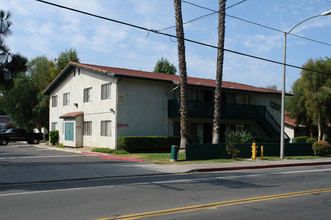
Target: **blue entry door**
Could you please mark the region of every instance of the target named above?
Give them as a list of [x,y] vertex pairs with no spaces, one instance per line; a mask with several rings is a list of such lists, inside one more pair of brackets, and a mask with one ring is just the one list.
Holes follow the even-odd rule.
[[65,123],[65,140],[72,141],[74,140],[74,123],[72,122],[70,123]]

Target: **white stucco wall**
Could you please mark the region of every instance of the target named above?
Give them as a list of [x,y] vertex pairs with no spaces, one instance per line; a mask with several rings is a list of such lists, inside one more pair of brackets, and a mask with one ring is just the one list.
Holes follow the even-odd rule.
[[[250,104],[255,105],[261,105],[266,106],[266,107],[269,112],[280,125],[281,115],[281,94],[269,94],[257,93],[253,94],[253,92],[250,97],[251,102],[250,103]],[[271,105],[271,102],[275,104]]]
[[284,127],[285,133],[289,136],[290,140],[291,143],[292,141],[295,137],[295,131],[293,126],[291,125],[285,124]]
[[[60,138],[59,142],[68,146],[79,147],[83,146],[100,147],[106,147],[115,148],[116,141],[115,140],[116,133],[115,132],[116,119],[114,113],[109,109],[113,109],[116,113],[116,87],[117,79],[113,77],[102,74],[80,69],[80,75],[76,67],[76,72],[75,77],[72,70],[61,82],[60,81],[50,94],[50,98],[56,94],[58,97],[58,107],[52,107],[52,101],[50,101],[50,129],[53,122],[56,122],[60,134]],[[65,119],[60,119],[59,117],[70,112],[78,112],[80,111],[84,112],[81,121],[78,123],[80,119],[76,117],[74,129],[80,129],[81,135],[83,131],[83,121],[92,121],[92,136],[83,136],[81,140],[76,141],[77,135],[74,136],[76,145],[73,142],[64,140],[64,125]],[[112,125],[111,132],[111,137],[100,136],[101,124],[102,120],[110,120]],[[101,85],[106,83],[112,83],[111,90],[111,99],[101,100]],[[83,100],[83,90],[92,86],[91,97],[92,101],[84,103]],[[69,92],[70,92],[70,104],[66,106],[63,106],[63,94]]]

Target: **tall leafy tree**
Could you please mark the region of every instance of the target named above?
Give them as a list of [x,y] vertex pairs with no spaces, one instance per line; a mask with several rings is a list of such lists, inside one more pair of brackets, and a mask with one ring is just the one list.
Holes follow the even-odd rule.
[[6,90],[0,100],[0,104],[2,109],[15,121],[17,125],[30,131],[34,128],[35,124],[34,119],[36,118],[32,109],[39,103],[37,97],[38,91],[32,86],[32,81],[31,77],[23,73],[21,75],[14,79],[14,86],[10,90]]
[[14,81],[15,83],[13,88],[6,91],[3,94],[0,101],[0,107],[20,126],[30,130],[35,127],[40,128],[49,126],[49,97],[41,95],[44,90],[62,70],[58,66],[66,66],[69,61],[79,62],[77,54],[75,50],[66,50],[65,52],[61,52],[56,60],[49,59],[45,56],[40,56],[33,59],[28,63],[28,69],[27,73],[21,73]]
[[212,142],[215,144],[220,143],[221,120],[221,116],[222,88],[223,66],[224,55],[225,21],[225,14],[226,0],[219,0],[218,33],[218,42],[217,63],[216,77],[215,98],[214,116],[213,125],[213,138]]
[[181,0],[174,0],[175,15],[176,21],[176,31],[178,51],[179,65],[180,87],[180,97],[181,101],[180,106],[180,112],[181,116],[180,120],[181,134],[180,148],[185,149],[189,139],[190,132],[189,121],[188,111],[187,88],[187,72],[185,56],[185,48],[184,33],[182,15]]
[[0,10],[0,86],[3,87],[7,88],[7,89],[13,86],[14,78],[19,72],[23,72],[27,70],[26,69],[27,59],[19,54],[15,54],[11,53],[8,47],[6,46],[4,41],[5,37],[7,37],[11,34],[10,27],[12,24],[11,20],[10,22],[11,13]]
[[296,124],[298,125],[302,125],[306,126],[309,130],[310,132],[310,136],[313,137],[313,122],[311,117],[307,114],[307,110],[305,106],[305,102],[306,100],[304,94],[304,89],[305,89],[301,78],[300,78],[296,80],[292,86],[292,90],[293,96],[289,97],[287,97],[287,101],[286,110],[289,111],[290,115],[289,116],[296,119]]
[[154,68],[154,71],[152,72],[164,73],[172,75],[175,75],[177,71],[176,67],[172,64],[170,64],[170,63],[167,59],[162,57],[160,60],[158,60]]
[[67,65],[68,63],[72,61],[73,62],[79,62],[79,60],[77,52],[75,49],[66,49],[65,51],[61,52],[55,62],[56,64],[56,75],[62,71]]
[[[295,82],[293,88],[294,98],[290,102],[290,110],[292,115],[299,118],[296,120],[302,121],[302,118],[304,118],[308,121],[312,121],[313,124],[318,127],[318,140],[326,139],[326,133],[327,127],[331,120],[331,115],[330,111],[331,103],[331,60],[327,58],[325,59],[320,58],[315,60],[309,59],[308,62],[303,65],[304,70],[301,71],[301,78]],[[306,112],[300,108],[305,108]]]

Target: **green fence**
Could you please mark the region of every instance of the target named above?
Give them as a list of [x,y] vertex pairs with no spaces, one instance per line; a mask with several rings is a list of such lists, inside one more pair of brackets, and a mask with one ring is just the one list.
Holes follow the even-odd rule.
[[[186,148],[186,160],[201,160],[216,159],[220,159],[231,158],[231,155],[228,155],[226,151],[226,144],[189,144]],[[312,144],[302,143],[295,143],[293,144],[285,143],[284,148],[284,156],[302,156],[313,155]],[[280,143],[257,143],[258,148],[258,152],[257,156],[260,158],[261,146],[264,146],[264,156],[273,156],[280,157]],[[239,158],[251,158],[251,144],[237,144],[235,147],[241,151],[238,155]]]

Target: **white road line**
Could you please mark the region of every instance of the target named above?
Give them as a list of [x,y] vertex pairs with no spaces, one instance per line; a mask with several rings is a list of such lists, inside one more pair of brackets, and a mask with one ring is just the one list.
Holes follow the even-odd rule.
[[203,178],[187,179],[158,181],[150,182],[132,183],[115,185],[97,186],[87,187],[69,188],[65,189],[49,190],[36,191],[20,192],[14,193],[0,194],[0,197],[19,196],[23,195],[36,194],[46,193],[59,192],[73,191],[90,189],[94,189],[111,188],[119,186],[132,186],[139,185],[160,184],[164,184],[186,182],[198,181],[205,180],[226,179],[238,178],[251,177],[259,176],[278,175],[283,175],[297,173],[301,173],[322,172],[326,172],[331,171],[331,168],[327,169],[306,170],[298,171],[288,171],[284,172],[264,173],[258,174],[240,175],[221,177],[213,177]]
[[21,159],[33,159],[48,158],[62,158],[67,157],[65,158],[70,157],[80,157],[85,155],[59,155],[57,156],[30,156],[14,157],[8,157],[0,158],[0,160],[6,160]]

